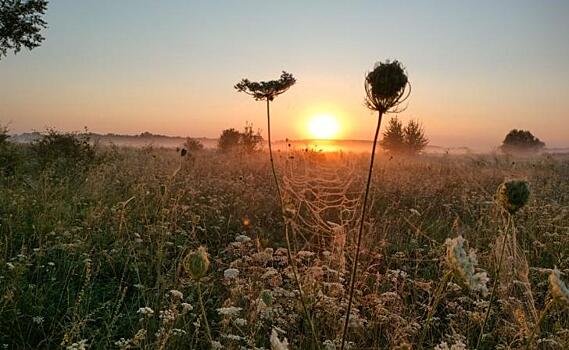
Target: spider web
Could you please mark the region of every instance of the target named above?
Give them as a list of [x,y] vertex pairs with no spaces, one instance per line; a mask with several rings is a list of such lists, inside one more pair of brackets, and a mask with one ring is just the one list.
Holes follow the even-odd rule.
[[289,151],[284,167],[283,182],[283,194],[286,207],[291,209],[292,214],[289,223],[296,242],[301,241],[302,249],[309,247],[324,250],[331,250],[335,253],[343,252],[347,235],[352,232],[359,217],[359,208],[362,194],[361,183],[361,174],[356,171],[357,168],[353,157],[347,157],[341,153],[329,153]]

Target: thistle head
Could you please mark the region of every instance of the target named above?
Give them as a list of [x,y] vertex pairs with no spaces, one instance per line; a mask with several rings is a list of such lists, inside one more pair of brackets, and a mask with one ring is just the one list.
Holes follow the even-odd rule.
[[549,278],[549,289],[551,294],[555,301],[561,302],[562,304],[569,305],[569,289],[565,283],[561,280],[560,275],[560,271],[556,268],[551,271]]
[[461,235],[453,239],[447,239],[445,243],[447,248],[446,259],[447,264],[462,285],[474,291],[478,291],[484,294],[488,293],[487,283],[489,280],[486,271],[476,272],[477,258],[475,253],[472,249],[467,252],[468,247],[467,243]]
[[192,252],[185,257],[183,263],[184,268],[195,280],[199,280],[207,275],[209,268],[210,263],[206,249],[202,245],[198,249]]
[[[365,83],[366,97],[366,103],[367,107],[381,113],[385,113],[404,102],[408,97],[410,92],[408,78],[404,68],[400,62],[396,60],[392,62],[389,61],[376,63],[374,69],[366,75]],[[390,112],[398,112],[402,110],[397,109]]]
[[509,180],[502,183],[498,188],[496,197],[499,204],[507,211],[511,214],[513,214],[521,208],[527,204],[529,197],[530,193],[529,186],[528,182],[523,180]]
[[290,87],[296,83],[296,80],[292,74],[283,71],[279,79],[277,80],[254,82],[252,82],[245,78],[234,86],[235,89],[240,92],[244,92],[258,100],[265,100],[272,101],[277,96],[287,91]]

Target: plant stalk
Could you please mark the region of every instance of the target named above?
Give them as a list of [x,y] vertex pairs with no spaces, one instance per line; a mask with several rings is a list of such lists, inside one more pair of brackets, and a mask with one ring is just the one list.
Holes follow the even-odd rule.
[[489,318],[490,313],[493,301],[494,301],[496,291],[503,260],[508,236],[508,232],[512,223],[512,216],[508,212],[508,219],[505,230],[504,234],[504,238],[501,251],[498,262],[498,266],[496,268],[492,290],[490,297],[488,308],[486,312],[485,316],[476,345],[475,350],[477,350],[481,344],[481,343],[486,325]]
[[341,350],[345,350],[345,344],[347,336],[350,316],[353,300],[354,291],[357,272],[357,267],[361,245],[361,241],[365,222],[365,217],[372,175],[378,137],[383,114],[383,112],[379,111],[378,120],[375,132],[367,180],[362,211],[357,240],[355,257],[351,274],[350,287],[347,311],[342,335]]
[[441,283],[437,289],[433,303],[428,312],[427,319],[423,328],[418,344],[418,349],[423,349],[423,343],[432,319],[434,315],[436,309],[442,297],[443,292],[445,291],[449,281],[452,276],[452,272],[448,271],[444,276]]
[[268,142],[271,168],[280,204],[281,213],[285,226],[285,236],[287,247],[287,256],[292,268],[293,274],[299,293],[299,298],[301,302],[305,316],[307,320],[317,349],[320,349],[319,341],[315,329],[310,313],[308,309],[301,283],[298,274],[295,260],[294,260],[291,252],[292,248],[289,235],[288,224],[285,213],[284,203],[280,187],[276,173],[273,156],[272,148],[270,114],[270,102],[268,97],[266,101],[267,111],[267,120]]
[[208,322],[204,304],[203,301],[201,287],[201,282],[198,281],[197,284],[198,296],[201,310],[207,337],[209,342],[209,347],[213,346],[212,345],[213,340],[211,334]]

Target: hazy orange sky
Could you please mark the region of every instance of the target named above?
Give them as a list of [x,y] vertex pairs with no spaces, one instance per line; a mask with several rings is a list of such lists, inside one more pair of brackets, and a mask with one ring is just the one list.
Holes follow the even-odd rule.
[[298,83],[272,103],[275,138],[307,138],[307,119],[316,114],[332,114],[339,118],[341,125],[340,139],[371,139],[377,117],[363,106],[363,77],[377,60],[398,59],[406,66],[412,86],[409,108],[399,116],[405,121],[411,118],[421,120],[433,145],[487,148],[498,146],[506,133],[513,128],[529,129],[549,146],[569,146],[568,112],[569,108],[569,1],[415,1],[406,3],[377,1],[243,1],[51,0],[46,18],[50,27],[45,32],[46,39],[40,48],[0,60],[0,123],[8,123],[12,132],[41,130],[48,126],[64,130],[82,130],[86,125],[91,131],[135,134],[144,131],[168,135],[217,137],[225,127],[241,128],[247,120],[266,132],[264,104],[234,90],[233,85],[243,77],[258,80],[277,79],[283,69],[297,76]]

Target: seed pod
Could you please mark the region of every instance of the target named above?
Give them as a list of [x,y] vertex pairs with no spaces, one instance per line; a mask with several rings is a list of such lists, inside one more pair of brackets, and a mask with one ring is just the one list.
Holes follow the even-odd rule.
[[498,188],[496,197],[499,204],[506,210],[511,214],[513,214],[521,208],[527,204],[529,197],[530,193],[529,186],[528,182],[523,180],[509,180],[502,183]]
[[201,245],[197,250],[189,254],[185,257],[183,262],[185,270],[196,280],[199,280],[207,275],[209,268],[210,263],[208,257],[206,249]]

